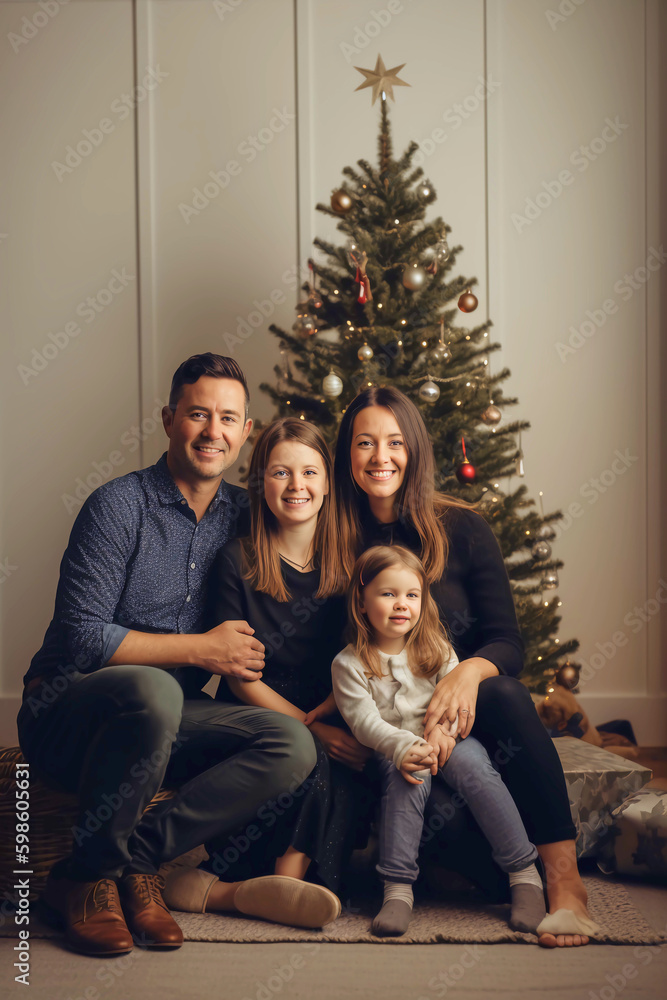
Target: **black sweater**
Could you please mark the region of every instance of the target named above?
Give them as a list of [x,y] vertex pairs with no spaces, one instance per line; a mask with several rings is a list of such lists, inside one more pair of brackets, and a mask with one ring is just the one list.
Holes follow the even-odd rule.
[[[508,576],[497,540],[490,527],[481,515],[465,509],[449,508],[442,518],[449,542],[448,562],[443,577],[430,587],[459,660],[479,656],[491,661],[501,673],[516,676],[522,671],[524,645],[520,634]],[[416,529],[409,521],[403,520],[386,524],[376,520],[364,498],[362,521],[364,549],[374,545],[400,544],[421,555],[421,541]]]
[[[238,541],[232,541],[220,552],[215,563],[212,581],[215,598],[215,619],[217,623],[229,620],[245,620],[255,631],[255,637],[265,645],[265,665],[262,680],[274,690],[304,712],[316,708],[331,692],[331,663],[345,644],[342,635],[346,618],[345,597],[315,598],[320,582],[320,570],[301,573],[281,559],[283,579],[292,598],[286,602],[279,602],[268,594],[257,591],[243,578],[241,545]],[[236,701],[226,684],[221,683],[216,697]]]

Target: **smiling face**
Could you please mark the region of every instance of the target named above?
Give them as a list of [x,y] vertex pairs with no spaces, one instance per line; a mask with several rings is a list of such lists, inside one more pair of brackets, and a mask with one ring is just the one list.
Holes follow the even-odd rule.
[[361,410],[355,418],[353,427],[350,459],[352,476],[357,484],[368,496],[372,510],[386,506],[387,501],[396,495],[404,480],[408,462],[408,453],[399,425],[390,409],[380,406],[370,406]]
[[421,611],[422,595],[422,585],[418,575],[404,566],[394,565],[380,572],[369,584],[364,587],[360,609],[366,616],[373,630],[375,641],[378,647],[385,652],[395,654],[403,649],[407,635],[418,623]]
[[296,440],[284,440],[275,445],[269,455],[264,475],[264,500],[282,527],[301,525],[317,517],[330,487],[322,457],[316,450]]
[[217,479],[235,462],[252,426],[252,420],[245,420],[245,393],[241,383],[233,379],[202,376],[194,383],[184,385],[175,410],[163,408],[163,423],[169,440],[168,461],[171,474],[188,482]]

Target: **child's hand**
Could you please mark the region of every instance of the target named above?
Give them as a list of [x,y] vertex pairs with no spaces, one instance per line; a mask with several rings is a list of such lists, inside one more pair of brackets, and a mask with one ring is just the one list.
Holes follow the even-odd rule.
[[430,736],[430,741],[433,746],[437,760],[435,764],[431,766],[431,773],[435,775],[438,769],[443,767],[449,758],[456,743],[455,736],[449,734],[449,722],[444,725],[435,727]]
[[399,769],[402,775],[408,783],[419,784],[423,784],[423,779],[413,777],[412,772],[431,768],[435,765],[437,770],[437,756],[431,744],[423,743],[416,743],[407,750],[401,762]]
[[336,711],[336,702],[332,691],[325,700],[305,715],[304,724],[309,727],[312,723],[331,715]]

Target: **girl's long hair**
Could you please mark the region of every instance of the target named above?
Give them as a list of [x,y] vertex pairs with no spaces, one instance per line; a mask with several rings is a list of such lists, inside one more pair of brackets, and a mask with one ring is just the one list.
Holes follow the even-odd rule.
[[320,455],[326,472],[329,489],[318,515],[313,545],[314,564],[319,566],[321,572],[319,588],[315,596],[324,597],[345,592],[348,577],[344,576],[340,560],[336,509],[333,485],[333,464],[330,450],[319,430],[312,423],[292,418],[279,418],[261,431],[254,445],[249,466],[248,489],[250,501],[251,535],[241,540],[244,563],[244,578],[249,580],[254,589],[268,594],[280,602],[285,602],[291,599],[283,578],[276,540],[277,522],[264,497],[264,474],[274,447],[284,441],[294,441],[313,449]]
[[363,664],[367,674],[383,677],[382,667],[372,627],[362,608],[364,590],[383,570],[396,566],[403,567],[416,574],[420,580],[422,592],[421,611],[418,622],[408,633],[405,647],[411,672],[418,676],[429,677],[436,673],[451,654],[452,648],[439,615],[437,606],[429,590],[429,582],[422,562],[414,553],[402,546],[373,546],[362,553],[355,563],[348,591],[348,613],[349,629],[356,654]]
[[346,574],[351,575],[353,566],[362,546],[362,529],[360,515],[360,489],[354,479],[351,467],[351,454],[354,424],[357,414],[366,407],[379,406],[389,409],[397,421],[406,447],[408,460],[403,482],[396,498],[399,519],[407,520],[414,525],[421,539],[421,557],[426,569],[428,580],[431,584],[443,576],[448,554],[448,540],[441,516],[450,508],[473,509],[477,506],[436,491],[434,481],[435,464],[433,450],[425,424],[417,407],[405,394],[390,386],[368,388],[357,395],[347,408],[342,419],[337,440],[334,464],[335,482],[340,538],[340,555]]

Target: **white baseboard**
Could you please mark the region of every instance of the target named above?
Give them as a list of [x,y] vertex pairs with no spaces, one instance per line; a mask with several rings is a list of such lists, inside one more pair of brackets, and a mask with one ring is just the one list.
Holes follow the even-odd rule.
[[640,746],[667,746],[667,694],[637,695],[613,694],[609,695],[581,694],[575,695],[594,726],[617,719],[628,719],[633,727],[637,741]]

